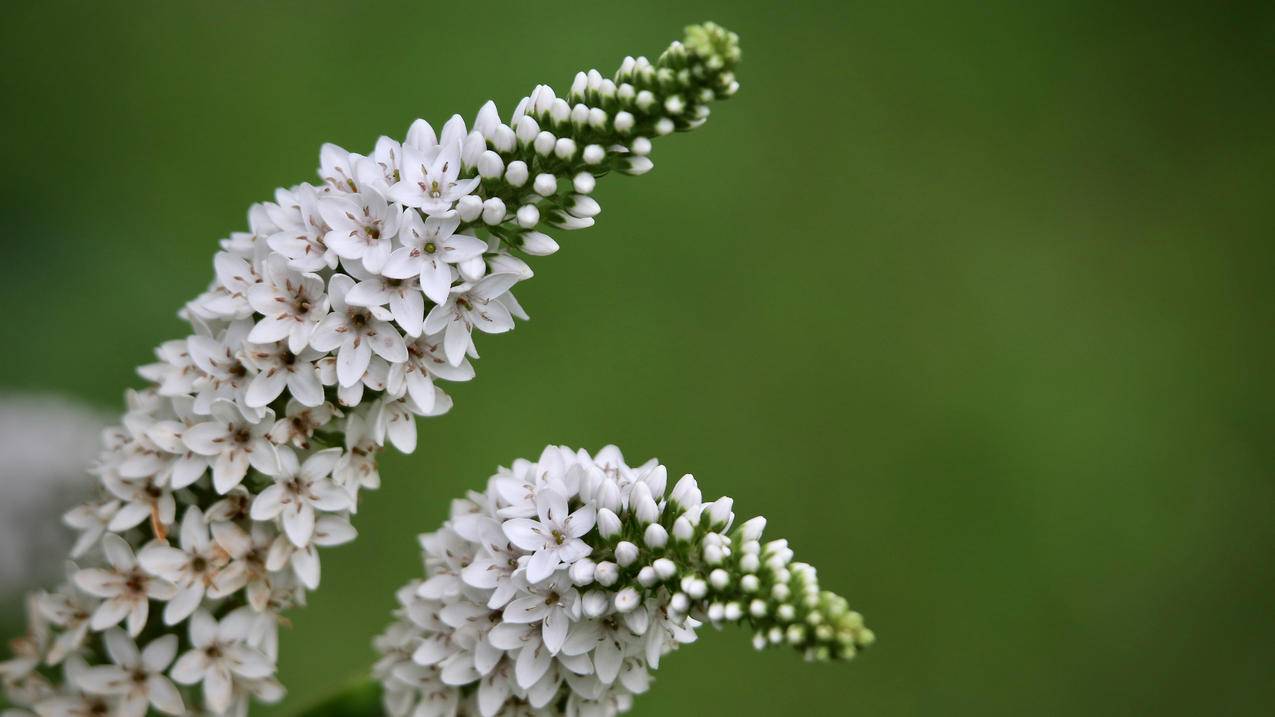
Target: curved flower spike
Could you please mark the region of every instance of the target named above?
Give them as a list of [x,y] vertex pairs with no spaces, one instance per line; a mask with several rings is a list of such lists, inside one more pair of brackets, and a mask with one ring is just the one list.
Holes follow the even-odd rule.
[[[380,485],[375,456],[388,442],[408,453],[417,445],[415,417],[446,414],[452,401],[437,383],[473,378],[474,333],[504,333],[527,316],[511,290],[533,274],[524,258],[552,254],[559,246],[542,228],[578,229],[592,225],[601,208],[590,195],[602,175],[647,172],[652,137],[698,126],[708,115],[707,103],[734,95],[735,35],[707,24],[692,29],[655,62],[628,58],[613,78],[581,72],[565,98],[540,85],[503,121],[492,102],[482,107],[471,127],[455,115],[437,132],[423,119],[413,124],[403,143],[383,136],[366,157],[328,144],[320,152],[319,182],[283,189],[248,212],[249,229],[221,241],[210,288],[183,308],[192,335],[158,347],[158,361],[138,370],[152,385],[130,395],[121,426],[108,431],[94,472],[100,479],[101,497],[67,514],[67,523],[82,532],[67,585],[32,597],[29,633],[0,666],[0,684],[11,701],[38,714],[133,713],[146,707],[204,709],[211,714],[244,714],[249,700],[278,701],[284,690],[274,677],[280,615],[319,585],[319,548],[349,542],[360,491]],[[116,685],[117,670],[136,666],[124,639],[167,646],[164,635],[187,635],[193,647],[169,666],[146,662],[149,687]],[[535,572],[554,571],[579,556],[575,543],[542,551]],[[460,582],[441,580],[439,595],[452,595]],[[569,532],[593,527],[572,514]],[[557,507],[541,523],[556,527]],[[469,673],[452,667],[449,680]]]
[[786,644],[811,660],[847,660],[874,642],[874,635],[842,597],[821,589],[813,566],[797,561],[785,540],[763,541],[764,517],[737,524],[730,497],[705,502],[693,476],[683,476],[666,496],[667,470],[654,460],[631,468],[613,445],[595,455],[550,445],[534,463],[522,459],[490,478],[485,491],[453,502],[450,518],[438,531],[421,536],[428,579],[411,582],[398,592],[397,620],[375,643],[382,656],[374,671],[383,686],[385,710],[391,715],[574,715],[603,717],[628,711],[635,695],[645,692],[663,655],[694,639],[702,624],[738,624],[751,628],[756,649]]

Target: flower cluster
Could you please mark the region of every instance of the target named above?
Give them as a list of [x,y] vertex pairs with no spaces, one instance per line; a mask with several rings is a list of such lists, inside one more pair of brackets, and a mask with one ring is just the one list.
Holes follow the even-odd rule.
[[668,471],[655,460],[630,468],[613,445],[595,455],[551,445],[534,463],[522,459],[491,477],[485,491],[453,502],[450,518],[438,531],[421,536],[427,576],[400,589],[398,619],[375,643],[382,655],[374,674],[384,685],[386,711],[395,717],[526,715],[610,716],[627,711],[635,695],[645,691],[662,655],[693,639],[702,623],[748,625],[757,649],[782,644],[792,646],[812,660],[848,659],[873,642],[873,634],[842,597],[820,589],[813,566],[795,561],[786,540],[762,541],[765,519],[758,517],[736,526],[730,497],[705,502],[693,476],[683,476],[666,495]]
[[601,209],[591,195],[597,178],[612,172],[642,174],[650,169],[650,138],[703,123],[710,100],[729,97],[738,88],[731,72],[739,53],[734,35],[709,24],[693,28],[655,62],[629,58],[611,80],[594,71],[579,74],[565,98],[540,85],[503,121],[494,104],[484,105],[471,126],[455,115],[437,132],[424,120],[415,121],[402,142],[383,136],[367,156],[326,144],[320,153],[319,182],[277,190],[274,200],[250,208],[249,230],[222,240],[211,287],[183,308],[193,334],[158,347],[158,361],[139,370],[151,386],[129,394],[122,426],[108,430],[96,469],[102,496],[69,512],[65,521],[80,531],[67,584],[31,598],[29,635],[15,642],[15,658],[0,664],[0,678],[10,699],[43,715],[182,713],[202,707],[212,714],[245,714],[249,696],[269,701],[283,695],[275,675],[278,615],[320,584],[319,547],[342,544],[356,537],[350,522],[362,490],[378,487],[376,454],[387,442],[408,453],[416,446],[415,418],[448,412],[452,401],[436,382],[472,379],[475,334],[508,332],[525,314],[510,289],[533,274],[524,257],[552,254],[559,245],[541,230],[590,227]]

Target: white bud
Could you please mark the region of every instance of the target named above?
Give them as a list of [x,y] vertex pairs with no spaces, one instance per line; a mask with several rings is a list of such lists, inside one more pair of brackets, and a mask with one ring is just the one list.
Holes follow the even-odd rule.
[[764,650],[767,645],[767,639],[763,633],[760,632],[755,634],[752,639],[752,644],[755,650],[759,651]]
[[621,134],[627,134],[633,127],[635,123],[635,119],[633,115],[626,111],[620,111],[615,115],[614,124],[616,131]]
[[651,150],[651,143],[649,139],[644,137],[637,137],[630,143],[630,149],[633,154],[640,156],[645,156],[649,154]]
[[506,212],[506,208],[502,200],[497,197],[493,197],[486,200],[483,204],[482,218],[485,223],[491,225],[499,224],[504,219]]
[[744,575],[740,580],[740,584],[741,590],[747,593],[754,593],[760,588],[760,581],[758,576],[749,574],[751,575]]
[[607,594],[599,590],[591,590],[583,596],[582,603],[582,608],[585,615],[591,618],[598,618],[605,614],[609,606],[609,602]]
[[743,541],[755,542],[760,539],[768,521],[763,516],[757,516],[747,521],[740,526],[740,533]]
[[464,261],[457,265],[459,271],[464,280],[472,282],[478,281],[485,275],[487,267],[484,256],[480,255]]
[[677,569],[676,564],[671,560],[667,558],[658,558],[651,564],[660,580],[669,580],[676,576]]
[[655,96],[648,90],[643,90],[638,92],[636,98],[636,104],[639,109],[645,111],[653,105],[655,101]]
[[708,585],[704,580],[697,578],[692,578],[688,586],[685,582],[682,589],[693,599],[700,600],[706,596],[708,589]]
[[479,174],[484,178],[495,178],[501,176],[504,171],[504,163],[500,156],[496,153],[490,150],[485,150],[478,158],[477,164]]
[[575,99],[584,97],[587,86],[587,75],[583,72],[577,72],[569,91],[569,97]]
[[603,81],[603,78],[600,72],[595,69],[590,69],[587,74],[588,80],[588,88],[592,91],[596,91],[600,88]]
[[594,580],[594,576],[596,568],[596,563],[588,558],[583,558],[571,564],[568,573],[573,584],[577,586],[585,586],[591,584]]
[[655,124],[655,131],[658,136],[664,136],[672,133],[675,129],[675,125],[672,120],[666,117],[661,117]]
[[692,475],[686,474],[676,483],[670,495],[670,501],[685,509],[699,506],[702,501],[702,496],[695,479]]
[[600,145],[594,144],[590,144],[585,147],[582,157],[585,163],[591,165],[596,165],[601,163],[605,158],[605,151]]
[[614,604],[617,611],[621,613],[626,613],[636,608],[640,601],[640,596],[634,588],[627,587],[616,593],[614,600]]
[[685,108],[685,102],[680,95],[672,95],[665,99],[664,108],[669,114],[676,115],[681,114]]
[[733,506],[733,499],[729,497],[721,497],[713,503],[709,511],[710,524],[716,527],[721,527],[728,526],[732,515],[731,510]]
[[609,587],[615,584],[619,576],[619,571],[618,566],[613,562],[607,561],[603,561],[596,564],[594,574],[594,578],[596,582],[604,587]]
[[555,145],[556,139],[554,135],[546,131],[542,131],[536,137],[533,142],[533,146],[536,153],[542,156],[548,156],[553,150]]
[[619,488],[616,482],[610,478],[606,478],[599,486],[595,494],[595,500],[599,508],[604,508],[613,513],[621,509],[621,496]]
[[725,621],[734,622],[739,621],[743,615],[743,610],[740,604],[737,602],[732,601],[725,605],[724,614]]
[[684,514],[678,517],[674,522],[673,527],[673,536],[676,540],[684,542],[689,541],[693,538],[694,532],[694,527]]
[[611,509],[603,507],[598,510],[596,518],[599,535],[604,538],[610,538],[620,533],[622,526],[620,519]]
[[720,591],[729,586],[730,576],[725,570],[718,568],[710,572],[709,577],[709,583],[715,590]]
[[596,129],[602,129],[606,126],[608,117],[606,112],[600,108],[595,107],[589,109],[588,113],[587,122],[590,126]]
[[597,93],[604,98],[609,98],[614,96],[616,92],[616,85],[614,81],[605,77],[597,89]]
[[502,124],[496,127],[493,134],[492,143],[498,152],[505,153],[510,152],[515,148],[516,142],[516,137],[512,129],[506,125]]
[[635,88],[631,84],[624,82],[617,87],[616,94],[618,98],[624,101],[632,100],[636,94]]
[[516,219],[519,226],[526,229],[533,228],[539,221],[540,216],[539,209],[534,205],[528,204],[520,207],[516,213]]
[[498,110],[494,102],[489,100],[480,109],[473,124],[473,130],[478,132],[485,138],[490,138],[496,125],[500,123]]
[[767,612],[767,606],[765,602],[759,599],[755,599],[750,602],[749,609],[749,614],[756,618],[764,617]]
[[645,483],[639,482],[633,486],[630,498],[630,507],[638,520],[644,524],[654,523],[659,519],[660,511],[651,494],[649,487]]
[[795,617],[795,608],[790,604],[785,603],[778,606],[776,610],[776,615],[782,622],[791,622]]
[[648,158],[644,156],[635,156],[627,159],[626,163],[622,170],[624,172],[631,175],[638,176],[642,175],[653,169],[653,162]]
[[753,554],[745,554],[740,558],[739,563],[740,569],[746,573],[756,573],[760,566],[758,557]]
[[534,140],[540,130],[538,123],[530,116],[524,115],[518,120],[515,132],[516,138],[523,144],[528,144]]
[[711,603],[707,610],[707,616],[710,621],[714,623],[721,622],[724,616],[724,606],[720,603]]
[[747,540],[741,544],[741,552],[745,554],[759,555],[761,548],[761,546],[759,542],[755,540]]
[[650,613],[646,610],[636,609],[626,613],[622,613],[622,618],[625,625],[634,635],[644,635],[650,625]]
[[570,107],[566,101],[560,98],[556,98],[549,107],[548,112],[553,122],[560,124],[566,122],[570,115]]
[[682,592],[677,592],[671,597],[669,605],[672,612],[677,613],[684,614],[690,609],[690,602],[688,596]]
[[559,249],[557,242],[550,237],[540,232],[527,232],[522,235],[522,248],[524,252],[533,256],[547,256],[557,252]]
[[658,577],[653,567],[648,565],[643,567],[639,572],[637,578],[638,582],[644,587],[650,587],[654,585],[658,582]]
[[546,197],[554,194],[557,189],[557,180],[554,175],[547,173],[541,173],[536,176],[533,182],[533,190],[538,194]]
[[571,108],[570,115],[570,121],[578,127],[583,125],[588,121],[589,113],[589,109],[586,105],[578,103]]
[[617,564],[622,567],[630,565],[635,562],[639,554],[639,550],[637,546],[631,542],[627,541],[622,541],[615,547],[615,556]]
[[486,149],[486,141],[483,135],[476,131],[472,131],[466,138],[462,146],[461,161],[463,167],[473,167],[478,164],[481,156]]
[[711,544],[704,547],[703,552],[703,557],[705,562],[710,565],[717,565],[721,563],[724,557],[721,546]]
[[564,137],[557,140],[554,147],[554,153],[557,158],[564,160],[569,160],[573,158],[576,152],[576,143],[570,138]]
[[594,190],[596,183],[596,179],[590,172],[581,172],[576,174],[573,180],[573,188],[577,193],[584,194],[589,194]]
[[771,591],[771,595],[774,600],[781,602],[788,600],[791,596],[791,589],[785,584],[780,583],[772,586]]
[[647,546],[653,549],[660,549],[666,546],[668,541],[669,536],[667,531],[661,524],[652,522],[646,529],[644,533],[644,541]]
[[786,636],[789,643],[794,645],[799,644],[805,640],[806,631],[802,625],[790,625],[786,633]]
[[483,202],[477,195],[465,195],[458,200],[457,205],[457,212],[460,219],[465,222],[471,222],[476,220],[483,213]]
[[516,160],[509,163],[505,172],[505,179],[511,186],[520,187],[524,185],[527,181],[529,172],[526,163],[521,160]]

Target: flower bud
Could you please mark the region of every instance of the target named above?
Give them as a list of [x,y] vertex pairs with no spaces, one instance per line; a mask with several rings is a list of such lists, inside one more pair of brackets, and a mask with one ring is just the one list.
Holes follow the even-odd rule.
[[483,202],[477,195],[465,195],[458,200],[457,205],[457,212],[460,219],[465,222],[471,222],[477,219],[483,213]]
[[502,200],[497,197],[492,197],[483,202],[483,207],[482,218],[485,223],[491,225],[499,224],[504,219],[506,212],[506,208]]
[[749,613],[752,617],[759,618],[764,617],[767,613],[767,605],[763,600],[757,599],[753,599],[749,605]]
[[522,235],[522,248],[524,252],[533,256],[545,256],[553,254],[559,250],[559,246],[555,240],[541,232],[532,232],[527,232]]
[[630,149],[633,154],[641,156],[646,156],[651,150],[651,144],[650,140],[644,137],[637,137],[631,142]]
[[694,527],[684,514],[675,520],[673,526],[673,537],[677,540],[683,542],[689,541],[693,538],[694,532]]
[[515,187],[522,187],[526,182],[529,175],[528,168],[525,162],[521,160],[516,160],[509,163],[505,172],[505,181]]
[[743,541],[759,541],[765,528],[767,522],[765,518],[761,516],[757,516],[745,522],[740,528],[740,534]]
[[716,528],[721,528],[729,524],[732,515],[731,510],[733,506],[733,499],[729,497],[722,497],[715,501],[709,509],[709,514],[710,524]]
[[644,156],[634,156],[627,159],[624,166],[621,171],[635,176],[639,176],[648,172],[653,168],[653,162],[648,158]]
[[636,100],[636,105],[640,110],[645,111],[649,109],[655,102],[655,97],[653,93],[648,90],[642,90],[637,93]]
[[595,129],[601,129],[605,128],[607,124],[608,116],[606,112],[600,108],[595,107],[589,109],[588,113],[587,122],[589,126]]
[[760,586],[760,581],[758,576],[749,574],[740,578],[740,587],[743,592],[750,593],[756,592]]
[[670,501],[685,509],[699,506],[703,500],[695,478],[691,474],[686,474],[676,483],[670,496]]
[[569,160],[573,158],[577,150],[576,143],[571,139],[567,137],[557,139],[554,148],[554,153],[557,158],[564,160]]
[[533,146],[536,153],[542,156],[547,156],[554,150],[556,139],[554,135],[546,131],[543,131],[538,134],[533,142]]
[[615,481],[608,477],[601,484],[595,494],[595,501],[600,508],[604,508],[612,512],[620,510],[621,506],[621,496],[619,488]]
[[671,611],[678,614],[684,614],[690,609],[690,602],[688,596],[682,592],[677,592],[671,597],[669,606]]
[[653,567],[648,565],[641,568],[637,576],[638,583],[644,587],[653,587],[658,581],[658,577]]
[[619,566],[625,567],[635,562],[639,554],[639,550],[636,545],[628,541],[622,541],[615,547],[615,558]]
[[667,531],[663,526],[658,523],[652,523],[646,527],[644,534],[644,542],[650,548],[658,550],[664,548],[667,544],[669,536]]
[[706,563],[710,565],[717,565],[721,563],[724,557],[721,546],[713,544],[711,544],[704,547],[703,552],[703,558]]
[[516,136],[511,128],[506,125],[502,124],[495,127],[492,143],[497,151],[501,153],[506,153],[510,152],[515,148],[516,142]]
[[585,586],[591,584],[594,580],[594,576],[596,568],[596,563],[588,558],[583,558],[571,564],[568,573],[573,584],[577,586]]
[[742,606],[737,602],[733,601],[725,604],[724,615],[725,621],[734,622],[739,621],[743,615],[743,611]]
[[649,487],[644,483],[639,481],[634,485],[629,499],[630,507],[638,521],[645,525],[659,521],[660,511],[652,496]]
[[525,145],[531,143],[535,138],[540,130],[538,123],[530,116],[524,115],[516,122],[515,135],[519,142]]
[[607,594],[599,590],[591,590],[582,597],[582,608],[585,615],[591,618],[597,618],[605,614],[609,606],[609,602]]
[[661,464],[656,466],[642,476],[640,480],[649,486],[652,496],[659,498],[664,495],[667,485],[667,468]]
[[725,570],[718,568],[710,572],[709,579],[709,583],[715,590],[719,591],[723,590],[729,585],[730,579],[729,575]]
[[516,213],[516,220],[519,226],[525,229],[530,229],[538,224],[540,217],[539,209],[532,204],[520,206]]
[[596,185],[596,179],[590,172],[580,172],[572,179],[573,188],[577,193],[584,194],[588,194],[592,192]]
[[598,510],[596,518],[599,535],[604,538],[610,538],[620,533],[622,526],[620,519],[611,509],[603,507]]
[[591,165],[595,165],[599,164],[605,159],[606,153],[604,149],[599,145],[595,144],[590,144],[585,147],[582,157],[585,163]]
[[479,161],[487,146],[484,136],[477,131],[473,131],[466,138],[462,146],[461,161],[463,167],[474,167]]
[[490,150],[485,150],[478,158],[477,164],[479,174],[484,178],[490,179],[498,177],[502,175],[504,171],[504,165],[503,161],[498,154]]
[[710,604],[707,610],[707,616],[710,621],[714,623],[718,623],[721,622],[724,616],[724,608],[722,604],[717,602]]
[[652,566],[660,580],[668,580],[676,576],[677,568],[675,563],[671,560],[667,558],[659,558],[652,563]]
[[619,576],[619,571],[618,566],[613,562],[607,561],[603,561],[596,564],[594,574],[594,578],[597,583],[604,587],[609,587],[615,584]]
[[614,604],[617,611],[621,613],[626,613],[636,608],[640,601],[640,596],[634,588],[627,587],[616,593],[614,600]]
[[621,134],[627,134],[633,127],[635,123],[635,119],[633,115],[626,111],[621,111],[615,114],[614,122],[614,126],[617,132]]
[[554,175],[547,173],[541,173],[536,176],[533,183],[533,189],[537,194],[547,197],[556,193],[557,189],[557,180]]
[[682,113],[685,108],[685,102],[680,95],[671,95],[665,99],[664,106],[665,111],[672,115],[677,115]]
[[570,107],[566,101],[560,98],[555,98],[549,107],[548,112],[553,122],[557,124],[561,124],[567,121],[570,115]]
[[589,115],[589,108],[582,103],[578,103],[571,108],[570,115],[570,120],[577,128],[581,127],[587,122]]

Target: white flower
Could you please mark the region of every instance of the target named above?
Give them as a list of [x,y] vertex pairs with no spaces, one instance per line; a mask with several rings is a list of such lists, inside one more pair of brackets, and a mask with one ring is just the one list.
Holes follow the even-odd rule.
[[241,483],[251,467],[266,475],[274,476],[278,470],[278,459],[275,448],[266,437],[274,421],[273,412],[265,408],[263,421],[256,423],[249,422],[231,403],[220,401],[211,406],[212,420],[192,427],[185,432],[182,439],[190,449],[202,455],[216,457],[213,466],[213,484],[218,494],[224,494]]
[[315,188],[306,183],[289,190],[280,189],[276,193],[277,203],[264,205],[272,221],[278,226],[278,230],[268,238],[269,247],[288,259],[288,265],[299,272],[316,272],[337,267],[338,257],[325,243],[324,238],[329,230],[318,209],[320,194]]
[[204,374],[194,382],[198,392],[193,406],[195,413],[208,416],[214,402],[221,399],[240,403],[252,375],[251,370],[242,362],[240,353],[245,337],[251,329],[251,322],[241,320],[227,327],[219,339],[201,335],[191,336],[188,340],[188,348],[192,360]]
[[320,325],[312,339],[312,346],[321,351],[337,350],[336,364],[338,380],[341,386],[352,386],[361,380],[368,367],[374,352],[391,363],[406,361],[407,353],[402,337],[389,322],[393,316],[382,307],[364,307],[349,305],[345,297],[354,286],[354,280],[346,274],[334,274],[330,280],[329,293],[333,311]]
[[444,334],[444,348],[448,361],[454,366],[459,366],[472,343],[470,332],[476,327],[486,333],[502,333],[514,328],[513,319],[507,308],[495,299],[506,293],[520,279],[517,275],[509,273],[490,274],[473,284],[465,283],[453,288],[446,301],[435,306],[426,317],[424,329],[427,334]]
[[167,625],[174,625],[186,619],[199,607],[207,591],[212,598],[221,598],[239,589],[245,583],[243,563],[229,561],[229,556],[210,539],[209,528],[199,507],[191,506],[185,512],[181,526],[180,549],[161,543],[148,544],[138,555],[138,561],[148,572],[178,586],[178,593],[165,605],[164,620]]
[[185,713],[185,706],[177,688],[164,674],[176,656],[178,648],[178,637],[171,634],[158,637],[140,651],[132,639],[120,630],[113,628],[104,634],[103,640],[113,665],[90,667],[78,678],[79,685],[86,691],[97,695],[118,696],[121,700],[112,713],[120,717],[144,717],[151,706],[165,714],[180,715]]
[[287,535],[278,535],[270,545],[266,559],[266,568],[275,573],[274,578],[279,579],[278,572],[290,565],[295,576],[307,589],[313,590],[318,587],[320,580],[320,564],[317,547],[331,547],[348,543],[354,539],[358,534],[346,519],[336,515],[323,515],[316,519],[310,543],[303,547],[297,547]]
[[181,656],[174,665],[170,674],[173,680],[184,685],[202,684],[206,706],[214,713],[222,713],[228,710],[235,698],[234,678],[259,679],[267,678],[275,672],[275,666],[267,656],[245,644],[248,624],[241,615],[234,613],[218,622],[206,611],[200,610],[191,617],[189,635],[192,649]]
[[549,577],[563,563],[570,564],[590,554],[592,549],[580,538],[594,528],[597,511],[590,505],[569,513],[567,499],[555,490],[548,489],[537,492],[536,505],[539,517],[539,521],[523,518],[516,518],[504,522],[501,528],[514,546],[533,553],[527,565],[527,581],[537,583]]
[[404,245],[392,253],[382,272],[388,277],[402,279],[419,276],[420,286],[427,297],[436,304],[446,302],[454,277],[452,266],[479,256],[486,250],[487,244],[476,237],[454,233],[461,222],[457,217],[430,217],[423,220],[418,213],[408,212],[398,240]]
[[146,623],[151,599],[165,601],[175,597],[177,589],[174,585],[162,579],[153,577],[139,567],[131,546],[116,534],[106,534],[102,540],[102,546],[109,568],[92,568],[81,570],[75,574],[75,584],[86,592],[104,600],[91,617],[91,628],[96,631],[104,630],[126,620],[129,634],[135,637],[140,634]]
[[280,466],[274,485],[268,487],[257,496],[252,507],[252,519],[259,521],[270,521],[282,516],[282,523],[287,536],[295,546],[304,548],[309,545],[315,531],[316,511],[341,511],[349,507],[349,495],[328,478],[342,453],[338,447],[314,453],[302,465],[291,448],[281,447],[278,451]]
[[396,205],[387,203],[383,197],[374,190],[357,194],[330,194],[319,199],[318,210],[330,228],[323,241],[342,259],[360,261],[368,272],[379,273],[392,251],[392,240],[397,233],[403,214],[402,209]]
[[352,267],[349,272],[359,281],[348,293],[345,298],[347,305],[369,307],[381,307],[388,304],[391,316],[409,337],[418,337],[421,333],[425,314],[424,299],[416,277],[398,278],[390,278],[376,274],[370,274],[357,267]]
[[325,402],[315,407],[307,407],[294,400],[289,400],[286,415],[275,423],[267,437],[279,446],[290,443],[298,448],[306,449],[310,447],[310,440],[316,430],[325,426],[343,414],[330,403]]
[[81,532],[71,551],[71,558],[79,558],[98,542],[120,508],[120,501],[111,499],[102,498],[95,501],[77,506],[63,515],[63,521],[67,526]]
[[287,339],[288,347],[295,353],[300,353],[308,344],[315,329],[327,313],[328,305],[323,278],[316,274],[298,272],[287,265],[282,255],[274,254],[267,260],[264,280],[248,289],[248,299],[253,309],[264,317],[254,325],[246,340],[260,345]]
[[443,352],[443,337],[424,335],[406,343],[409,358],[404,362],[391,365],[387,380],[387,390],[393,395],[402,395],[406,393],[423,413],[428,415],[433,413],[437,392],[433,383],[434,377],[444,380],[459,382],[471,380],[475,370],[467,360],[463,360],[456,366],[450,365]]
[[440,215],[450,211],[459,198],[472,192],[482,180],[478,177],[462,180],[459,176],[461,168],[460,154],[462,142],[458,139],[444,144],[421,148],[405,145],[403,149],[401,180],[390,188],[389,198],[409,207],[415,207],[430,215]]
[[316,407],[324,402],[323,388],[314,362],[323,355],[314,349],[307,348],[295,353],[284,341],[267,345],[248,344],[245,348],[245,358],[258,372],[249,384],[245,394],[245,405],[256,408],[264,408],[280,396],[286,387],[293,399],[305,406]]
[[542,639],[550,654],[557,654],[566,640],[570,624],[581,616],[579,594],[565,575],[560,575],[552,581],[528,588],[529,594],[511,601],[503,610],[503,620],[515,624],[542,623]]

